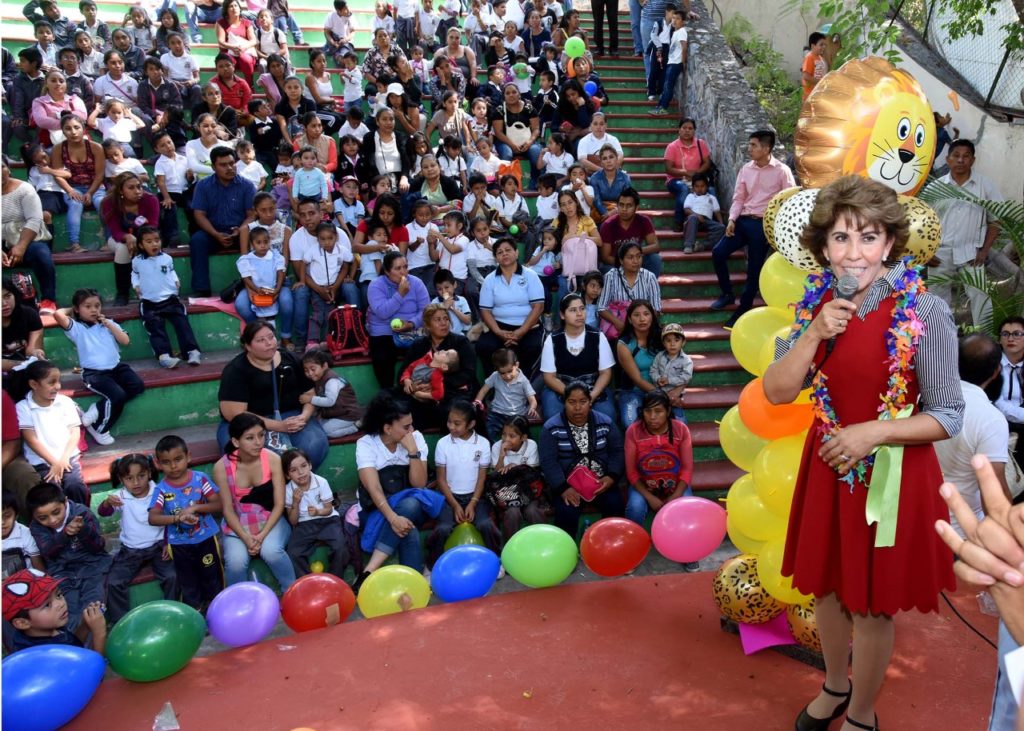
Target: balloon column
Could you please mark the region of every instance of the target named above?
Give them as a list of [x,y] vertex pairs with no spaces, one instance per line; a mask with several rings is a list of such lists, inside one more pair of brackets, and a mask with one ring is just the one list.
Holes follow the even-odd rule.
[[755,377],[742,391],[738,403],[721,421],[719,439],[727,457],[746,473],[731,486],[727,498],[727,522],[729,538],[745,554],[723,565],[715,582],[715,599],[724,616],[754,625],[772,620],[784,611],[797,643],[820,651],[811,597],[801,594],[781,572],[786,529],[806,432],[813,418],[809,392],[802,393],[793,404],[777,405],[767,402],[761,377],[774,359],[777,341],[787,339],[795,319],[794,304],[803,297],[807,272],[821,271],[820,263],[800,244],[800,236],[811,215],[820,188],[845,175],[856,174],[882,182],[896,191],[911,223],[907,254],[916,266],[925,265],[938,247],[940,236],[938,215],[914,196],[925,183],[935,148],[935,124],[924,92],[913,77],[880,58],[853,59],[824,77],[805,100],[798,123],[795,156],[798,176],[807,189],[790,188],[777,194],[768,204],[763,221],[766,238],[777,253],[772,254],[762,269],[758,286],[767,306],[749,311],[737,321],[729,340],[736,360]]

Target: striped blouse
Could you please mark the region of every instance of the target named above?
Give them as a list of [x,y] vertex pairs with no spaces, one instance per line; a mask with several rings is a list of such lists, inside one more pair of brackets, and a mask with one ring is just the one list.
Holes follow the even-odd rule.
[[[965,406],[959,377],[958,362],[957,329],[947,303],[934,295],[926,293],[917,298],[917,316],[927,326],[918,346],[914,361],[920,393],[919,412],[928,414],[937,420],[951,438],[961,430]],[[874,281],[856,315],[862,319],[877,309],[883,301],[891,295],[897,282],[906,270],[901,262],[886,270],[884,276]],[[775,359],[778,360],[787,353],[793,342],[776,338]],[[810,373],[804,384],[805,388],[810,386]]]
[[643,268],[639,270],[635,284],[631,288],[623,275],[621,268],[613,268],[604,275],[604,286],[598,304],[598,312],[606,311],[611,302],[629,302],[634,300],[643,299],[649,301],[656,312],[660,313],[662,308],[661,301],[661,292],[657,278],[651,271]]

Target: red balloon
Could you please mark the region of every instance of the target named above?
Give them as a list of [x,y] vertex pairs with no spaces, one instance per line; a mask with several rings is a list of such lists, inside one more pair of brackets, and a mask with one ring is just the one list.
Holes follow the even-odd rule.
[[608,577],[620,576],[638,567],[644,560],[649,550],[651,541],[643,527],[626,518],[610,517],[598,521],[589,527],[581,540],[580,549],[583,561],[590,570],[599,576]]
[[355,608],[356,598],[348,584],[336,576],[324,573],[306,575],[296,580],[281,598],[281,611],[282,617],[287,626],[297,633],[327,627],[344,622]]

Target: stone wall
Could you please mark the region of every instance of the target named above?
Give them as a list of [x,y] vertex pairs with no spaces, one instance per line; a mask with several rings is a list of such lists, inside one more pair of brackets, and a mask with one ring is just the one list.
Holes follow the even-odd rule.
[[[731,201],[737,171],[748,159],[746,151],[750,133],[759,129],[773,129],[742,73],[733,53],[701,0],[692,0],[692,10],[700,16],[698,20],[688,22],[689,56],[685,78],[686,87],[685,102],[680,111],[685,116],[695,118],[697,125],[697,135],[707,141],[719,170],[718,198],[725,211]],[[779,145],[775,156],[785,160],[787,151]]]

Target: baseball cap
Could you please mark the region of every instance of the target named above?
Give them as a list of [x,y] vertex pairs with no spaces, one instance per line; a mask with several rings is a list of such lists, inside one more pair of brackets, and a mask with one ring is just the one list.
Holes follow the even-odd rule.
[[360,182],[356,176],[349,175],[342,178],[341,183],[343,184],[347,182],[354,182],[358,184]]
[[51,594],[60,584],[62,579],[51,577],[36,569],[31,568],[18,571],[3,581],[2,590],[2,615],[4,620],[10,621],[23,612],[38,608],[47,602]]
[[394,82],[388,85],[386,89],[386,95],[395,94],[401,96],[405,95],[405,90],[401,83]]
[[678,323],[669,323],[663,326],[661,335],[663,340],[669,335],[676,335],[685,340],[685,335],[682,326]]

